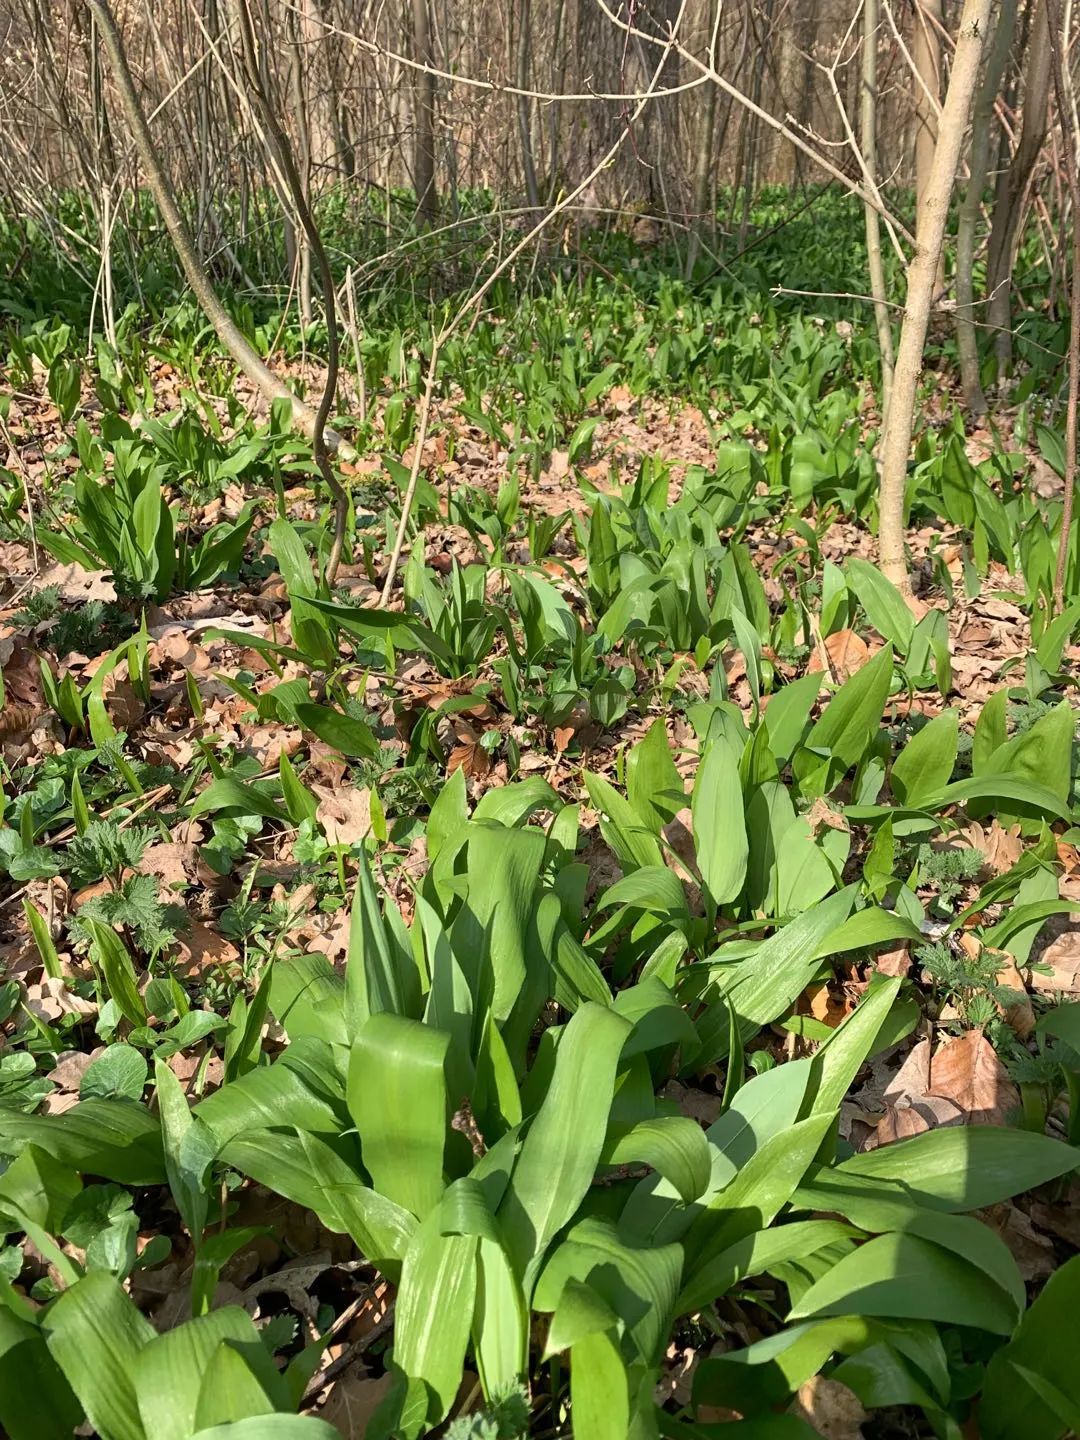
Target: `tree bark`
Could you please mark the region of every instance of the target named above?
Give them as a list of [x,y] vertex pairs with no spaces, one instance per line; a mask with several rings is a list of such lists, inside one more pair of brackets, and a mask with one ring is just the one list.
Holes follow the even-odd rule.
[[[417,217],[427,224],[434,224],[438,210],[438,199],[435,184],[435,77],[428,68],[415,71],[414,83],[415,110],[414,121],[414,182],[417,199]],[[413,56],[418,65],[428,67],[432,65],[431,33],[428,0],[411,0]]]
[[[217,333],[221,343],[247,378],[270,400],[283,399],[291,402],[293,420],[301,432],[313,437],[318,417],[317,411],[295,395],[262,360],[222,305],[197,255],[191,235],[166,178],[136,91],[116,22],[106,0],[87,0],[99,27],[102,43],[108,56],[126,120],[147,181],[193,294]],[[346,459],[355,459],[355,450],[333,431],[325,429],[326,445]]]
[[[943,21],[942,0],[916,0],[915,6],[912,57],[917,73],[914,85],[915,113],[916,207],[920,213],[931,175],[937,143],[939,126],[936,102],[940,99],[942,66],[940,30]],[[939,290],[945,289],[943,256],[938,258],[935,281]]]
[[[878,340],[882,375],[880,406],[883,424],[888,414],[892,390],[894,361],[892,334],[880,234],[880,222],[877,210],[867,202],[864,206],[868,267]],[[878,91],[877,74],[878,30],[880,13],[878,0],[865,0],[860,115],[860,143],[867,175],[876,186],[878,171],[877,124]]]
[[981,382],[977,336],[973,318],[975,241],[989,169],[992,133],[996,100],[1012,43],[1017,11],[1017,0],[1002,0],[992,47],[988,53],[982,81],[974,107],[968,181],[959,215],[956,248],[956,327],[964,405],[975,414],[985,414],[987,407]]
[[987,261],[988,321],[995,329],[995,348],[1001,378],[1012,359],[1011,314],[1011,288],[1016,242],[1025,210],[1030,181],[1047,135],[1049,119],[1049,96],[1052,77],[1052,55],[1046,0],[1040,0],[1032,25],[1027,59],[1021,135],[1006,177],[1004,188],[995,205]]
[[[517,114],[521,145],[522,164],[528,205],[533,212],[538,211],[540,203],[531,126],[531,102],[527,95],[520,93],[517,97]],[[520,0],[518,17],[519,31],[517,38],[516,61],[517,86],[520,91],[528,90],[530,81],[531,23],[531,0]]]
[[904,504],[907,472],[926,334],[935,291],[936,274],[948,217],[948,209],[979,69],[980,59],[991,9],[991,0],[965,0],[958,32],[951,75],[939,127],[938,142],[917,217],[915,249],[908,267],[906,306],[897,354],[889,413],[883,431],[880,456],[881,476],[879,498],[879,558],[881,571],[909,598],[912,593],[905,552]]

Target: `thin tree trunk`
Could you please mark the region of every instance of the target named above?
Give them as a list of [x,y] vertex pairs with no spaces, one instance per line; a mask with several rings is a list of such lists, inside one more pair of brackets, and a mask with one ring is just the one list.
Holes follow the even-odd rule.
[[[291,402],[293,421],[304,434],[313,435],[319,417],[316,411],[292,392],[255,351],[221,303],[196,252],[191,235],[167,181],[135,88],[115,20],[106,0],[87,0],[97,21],[103,46],[108,56],[126,120],[148,183],[191,289],[223,345],[243,373],[269,399],[287,399]],[[355,450],[328,428],[325,432],[326,445],[345,458],[355,459]]]
[[[428,67],[415,72],[414,86],[415,106],[414,181],[417,199],[417,216],[427,224],[433,224],[437,216],[438,200],[435,185],[435,139],[434,134],[435,78]],[[429,67],[433,64],[428,0],[411,0],[413,57],[419,66]]]
[[1025,76],[1022,130],[1006,179],[1003,191],[995,205],[987,260],[988,320],[995,329],[995,346],[1001,379],[1012,361],[1011,317],[1011,288],[1017,236],[1020,230],[1031,178],[1047,135],[1049,116],[1049,96],[1052,79],[1052,57],[1046,0],[1039,0],[1038,10],[1032,23]]
[[883,432],[880,455],[879,542],[880,569],[907,596],[912,595],[905,550],[904,504],[907,472],[926,334],[935,291],[936,275],[948,217],[948,209],[979,69],[992,0],[965,0],[958,32],[951,75],[939,127],[938,142],[917,218],[915,250],[908,267],[906,306],[896,360],[891,401]]
[[981,381],[976,329],[973,322],[975,238],[982,209],[982,199],[988,177],[995,104],[1012,43],[1017,11],[1017,0],[1001,0],[1001,9],[974,109],[968,181],[959,216],[956,247],[956,327],[962,387],[965,404],[973,413],[984,414],[987,408]]
[[[894,361],[892,334],[880,233],[880,222],[877,210],[867,202],[864,207],[868,268],[879,346],[882,377],[880,407],[883,423],[888,414],[892,390]],[[876,185],[878,172],[877,124],[878,91],[877,70],[879,0],[865,0],[860,116],[861,148],[868,178]]]
[[1062,33],[1057,0],[1046,0],[1057,104],[1062,130],[1063,155],[1072,210],[1072,264],[1069,288],[1070,325],[1068,359],[1068,393],[1066,413],[1063,508],[1053,591],[1053,609],[1056,614],[1062,610],[1068,568],[1077,472],[1078,406],[1080,399],[1080,177],[1078,173],[1078,153],[1080,138],[1066,85],[1063,56],[1068,55],[1068,35]]
[[[715,137],[718,87],[708,84],[699,130],[696,135],[696,151],[693,171],[691,207],[692,212],[684,274],[688,280],[692,277],[701,246],[701,236],[706,224],[710,202],[715,156]],[[710,4],[705,14],[711,61],[715,62],[711,52],[718,25],[718,16]]]
[[[533,212],[538,211],[540,203],[533,147],[530,110],[531,102],[527,95],[520,93],[517,97],[517,114],[521,145],[522,164],[528,205]],[[517,38],[516,68],[518,90],[524,91],[528,89],[530,80],[531,22],[531,0],[520,0],[518,19],[519,31]]]
[[[943,24],[943,0],[916,0],[915,24],[912,53],[918,76],[915,87],[916,125],[915,147],[916,169],[916,207],[918,211],[932,171],[938,135],[938,114],[935,102],[940,100],[942,80],[941,28]],[[936,273],[936,285],[939,293],[945,289],[944,254],[939,257]]]

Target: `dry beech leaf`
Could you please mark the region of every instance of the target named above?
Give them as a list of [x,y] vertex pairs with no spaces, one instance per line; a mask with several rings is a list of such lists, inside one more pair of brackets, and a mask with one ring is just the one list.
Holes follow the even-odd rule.
[[573,727],[556,727],[553,732],[553,739],[557,755],[561,756],[567,749],[575,733]]
[[[844,629],[834,632],[821,641],[828,656],[829,664],[839,680],[846,679],[870,659],[869,646],[854,630]],[[815,646],[807,668],[809,673],[824,671],[825,667],[819,648]]]
[[1036,1019],[1023,977],[1012,956],[1004,952],[991,952],[997,959],[999,966],[996,976],[996,983],[1014,993],[1014,998],[1008,1003],[999,1006],[1006,1021],[1019,1039],[1027,1039],[1035,1029]]
[[948,1100],[964,1113],[964,1124],[1006,1126],[1019,1108],[1020,1096],[992,1046],[981,1031],[973,1030],[938,1049],[931,1062],[928,1095]]
[[863,1440],[861,1425],[869,1416],[854,1392],[840,1382],[820,1375],[814,1375],[800,1387],[788,1412],[792,1416],[802,1419],[825,1440]]
[[1025,1281],[1030,1283],[1048,1278],[1057,1266],[1053,1244],[1047,1235],[1036,1230],[1028,1213],[1011,1202],[1007,1201],[980,1211],[979,1218],[998,1234],[1012,1254]]

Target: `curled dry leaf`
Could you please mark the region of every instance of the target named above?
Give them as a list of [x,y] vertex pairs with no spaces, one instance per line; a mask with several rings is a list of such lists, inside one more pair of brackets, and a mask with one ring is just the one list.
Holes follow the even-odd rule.
[[987,827],[974,821],[961,832],[967,839],[971,847],[980,852],[984,857],[986,868],[996,876],[1008,870],[1020,859],[1023,849],[1019,823],[1005,830],[995,817]]

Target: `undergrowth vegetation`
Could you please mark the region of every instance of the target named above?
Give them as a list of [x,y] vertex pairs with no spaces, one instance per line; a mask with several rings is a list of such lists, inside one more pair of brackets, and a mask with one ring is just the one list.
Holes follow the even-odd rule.
[[[588,235],[499,280],[478,323],[442,348],[429,437],[415,456],[429,337],[485,263],[483,214],[372,273],[333,420],[359,454],[338,467],[350,499],[343,567],[329,584],[329,498],[284,403],[257,404],[159,256],[115,277],[119,319],[108,339],[91,322],[93,236],[72,225],[64,253],[6,292],[0,542],[10,576],[2,619],[0,1197],[0,1423],[13,1439],[278,1436],[655,1436],[785,1440],[815,1433],[792,1398],[829,1384],[856,1398],[869,1436],[1052,1440],[1075,1427],[1080,1401],[1070,1328],[1080,1296],[1068,1225],[1048,1229],[1049,1269],[1032,1269],[997,1218],[1069,1207],[1080,1131],[1080,959],[1046,946],[1077,904],[1075,640],[1080,631],[1080,558],[1072,535],[1063,610],[1052,607],[1065,455],[1056,400],[1065,335],[1032,292],[1017,327],[1022,373],[1004,424],[971,434],[950,399],[951,341],[941,341],[905,500],[922,602],[913,609],[870,560],[876,517],[876,343],[849,303],[776,291],[861,289],[843,269],[853,214],[827,192],[794,217],[766,196],[745,251],[687,281],[666,251]],[[309,395],[319,390],[322,337],[264,294],[233,297],[238,323]],[[330,201],[321,220],[336,264],[368,241],[365,219]],[[406,562],[379,603],[415,460]]]

